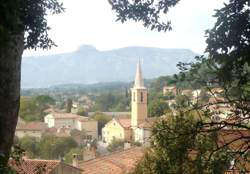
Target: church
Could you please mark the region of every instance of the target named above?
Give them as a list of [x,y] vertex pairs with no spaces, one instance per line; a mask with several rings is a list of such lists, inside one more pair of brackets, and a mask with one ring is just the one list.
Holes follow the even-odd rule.
[[114,140],[123,140],[127,142],[138,142],[145,146],[149,146],[149,140],[151,133],[151,129],[153,124],[157,118],[155,117],[148,118],[147,110],[148,100],[147,102],[148,91],[146,87],[144,86],[144,82],[141,67],[140,62],[138,62],[137,66],[135,79],[133,88],[131,88],[131,118],[124,118],[120,117],[114,118],[106,124],[102,131],[102,140],[110,144]]

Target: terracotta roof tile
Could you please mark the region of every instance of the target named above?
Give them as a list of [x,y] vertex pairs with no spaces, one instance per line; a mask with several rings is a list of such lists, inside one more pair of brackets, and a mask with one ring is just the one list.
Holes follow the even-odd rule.
[[116,121],[124,128],[129,128],[131,125],[131,119],[129,118],[115,118]]
[[112,153],[112,154],[96,158],[88,161],[78,163],[83,170],[84,168],[83,174],[121,174],[126,173],[133,170],[137,162],[137,161],[141,159],[144,153],[143,149],[141,148],[132,148],[127,150],[119,152]]
[[18,173],[23,174],[37,174],[41,172],[43,174],[54,174],[56,169],[59,165],[63,165],[65,167],[74,169],[74,171],[78,171],[78,173],[83,171],[82,169],[69,165],[58,160],[51,160],[33,159],[23,159],[22,161],[18,162],[17,162],[13,160],[9,160],[8,165],[12,168]]
[[153,127],[154,123],[161,118],[159,117],[153,117],[145,119],[145,121],[139,124],[138,127],[143,128],[149,128]]
[[42,130],[40,131],[45,130],[46,126],[46,124],[42,122],[26,122],[28,123],[23,123],[17,124],[16,130]]
[[39,171],[39,169],[44,171],[44,174],[49,174],[59,165],[60,161],[52,160],[40,160],[30,159],[26,159],[18,163],[16,161],[12,160],[9,161],[9,165],[18,173],[33,174],[37,174]]
[[82,122],[84,121],[88,121],[91,120],[89,117],[77,115],[78,114],[66,113],[62,113],[54,112],[50,114],[56,119],[75,119]]

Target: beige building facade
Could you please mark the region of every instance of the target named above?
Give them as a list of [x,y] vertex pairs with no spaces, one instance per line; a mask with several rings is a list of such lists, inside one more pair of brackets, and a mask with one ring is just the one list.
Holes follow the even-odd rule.
[[98,122],[88,117],[86,117],[70,113],[57,113],[53,112],[55,113],[51,113],[45,116],[44,121],[48,126],[50,128],[54,128],[58,129],[65,128],[72,129],[70,130],[76,129],[81,131],[84,130],[88,137],[89,136],[90,137],[91,135],[91,139],[97,139],[98,137]]
[[112,120],[108,122],[102,130],[102,140],[107,143],[109,144],[113,142],[111,141],[118,140],[130,141],[131,137],[130,121],[132,121],[128,118],[113,118]]
[[39,138],[41,138],[43,134],[44,134],[47,127],[47,125],[45,123],[41,122],[30,122],[26,123],[24,122],[22,123],[18,123],[16,127],[15,136],[19,137],[17,138],[22,138],[26,136],[34,137]]

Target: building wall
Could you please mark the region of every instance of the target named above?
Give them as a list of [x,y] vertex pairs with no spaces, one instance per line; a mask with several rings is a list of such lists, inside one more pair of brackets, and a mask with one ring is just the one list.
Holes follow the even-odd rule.
[[144,146],[148,147],[150,144],[151,129],[143,128],[137,128],[133,130],[134,134],[134,140],[135,142],[139,142]]
[[90,121],[86,121],[82,122],[81,121],[77,121],[78,129],[81,130],[85,130],[87,134],[87,135],[91,135],[92,137],[92,139],[97,139],[98,137],[98,125],[97,121],[91,120]]
[[54,121],[55,121],[53,116],[50,114],[46,115],[44,118],[44,122],[47,123],[47,124],[49,128],[54,127],[55,123]]
[[143,122],[147,117],[147,89],[138,89],[132,88],[131,91],[131,107],[132,111],[131,112],[131,126],[133,127],[137,127],[139,123]]
[[51,114],[48,114],[46,117],[45,115],[44,122],[47,123],[49,128],[54,127],[56,128],[69,127],[72,129],[77,129],[77,122],[76,118],[53,118],[55,117]]
[[25,136],[29,136],[39,138],[41,138],[42,134],[42,131],[33,130],[35,131],[31,130],[17,130],[16,129],[15,134],[18,138],[23,138]]
[[128,131],[124,131],[124,128],[121,126],[120,125],[115,119],[113,119],[109,122],[108,122],[102,130],[102,132],[103,140],[107,142],[109,144],[111,143],[113,139],[115,139],[126,140],[124,139],[130,136],[129,134],[128,136]]

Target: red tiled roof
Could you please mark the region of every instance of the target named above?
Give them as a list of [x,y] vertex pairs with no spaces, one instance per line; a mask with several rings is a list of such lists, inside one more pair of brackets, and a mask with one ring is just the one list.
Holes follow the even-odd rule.
[[81,116],[76,114],[68,113],[59,113],[55,112],[50,114],[56,119],[76,119],[80,121],[89,121],[90,119],[89,117]]
[[145,119],[145,121],[139,124],[138,127],[143,128],[152,128],[155,122],[161,118],[159,117],[152,117]]
[[28,123],[23,123],[17,124],[16,130],[36,130],[41,131],[45,129],[46,128],[46,124],[42,122],[26,122]]
[[44,173],[42,174],[49,174],[59,165],[60,161],[52,160],[42,160],[30,159],[26,159],[18,163],[16,161],[12,160],[9,161],[9,165],[18,173],[32,174],[36,174],[39,173],[39,170],[43,170]]
[[131,119],[129,118],[115,118],[116,121],[124,128],[129,128],[131,125]]
[[54,174],[55,169],[60,165],[74,169],[75,171],[82,172],[83,170],[79,168],[69,165],[57,160],[51,160],[33,159],[23,159],[22,161],[18,162],[17,162],[13,160],[9,160],[8,165],[12,168],[18,173],[23,174],[36,174],[40,173],[45,174]]
[[223,129],[219,131],[218,138],[219,138],[218,141],[219,146],[222,146],[228,143],[230,143],[229,148],[234,151],[239,150],[243,150],[250,147],[250,130],[244,129]]
[[84,170],[82,174],[121,174],[126,173],[133,170],[137,162],[137,161],[141,159],[144,153],[143,149],[136,147],[138,148],[133,148],[119,152],[112,153],[112,154],[100,157],[90,160],[82,162],[79,163],[79,166]]

